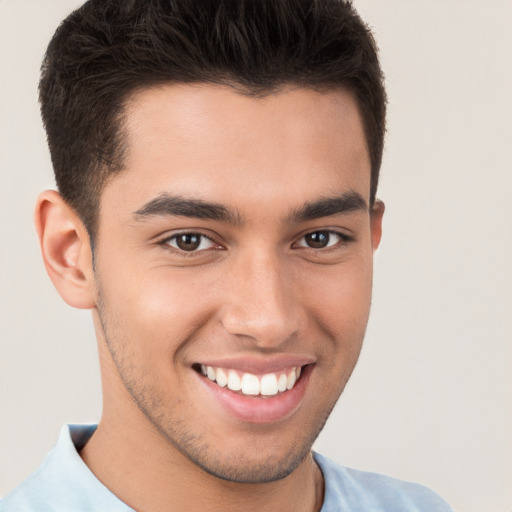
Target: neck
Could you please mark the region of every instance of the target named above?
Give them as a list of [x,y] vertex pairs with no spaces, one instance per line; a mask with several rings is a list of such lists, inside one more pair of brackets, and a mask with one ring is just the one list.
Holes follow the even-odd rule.
[[147,422],[141,413],[135,421],[117,423],[104,416],[95,433],[80,454],[82,458],[99,480],[126,504],[138,511],[167,511],[171,503],[173,510],[215,512],[230,510],[281,512],[319,512],[323,501],[323,476],[310,453],[291,474],[284,478],[273,482],[254,484],[229,482],[207,473],[184,456]]

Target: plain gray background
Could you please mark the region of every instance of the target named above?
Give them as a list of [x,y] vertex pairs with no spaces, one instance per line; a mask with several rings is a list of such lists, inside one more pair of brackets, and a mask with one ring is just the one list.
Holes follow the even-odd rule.
[[[355,0],[355,5],[377,34],[390,98],[388,136],[379,196],[387,202],[383,242],[377,257],[373,310],[360,364],[315,448],[343,464],[424,483],[443,495],[459,512],[512,512],[512,501],[512,113],[512,2],[508,0]],[[32,223],[32,209],[38,192],[54,185],[37,103],[38,68],[46,45],[60,20],[81,2],[74,0],[0,0],[0,315],[0,495],[5,494],[35,468],[55,442],[62,423],[98,422],[101,403],[96,347],[89,313],[68,308],[58,297],[44,271]]]

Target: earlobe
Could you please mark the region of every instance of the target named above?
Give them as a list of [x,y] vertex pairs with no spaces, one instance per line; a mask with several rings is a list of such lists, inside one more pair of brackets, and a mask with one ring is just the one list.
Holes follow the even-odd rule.
[[55,287],[65,302],[76,308],[87,309],[95,307],[94,276],[92,265],[92,257],[89,236],[85,227],[74,211],[56,191],[47,190],[39,195],[35,210],[35,223],[40,243],[40,247],[47,272]]
[[373,251],[375,252],[379,247],[382,235],[382,222],[385,209],[385,205],[382,201],[377,199],[373,205],[372,210],[370,214],[371,230],[371,238]]

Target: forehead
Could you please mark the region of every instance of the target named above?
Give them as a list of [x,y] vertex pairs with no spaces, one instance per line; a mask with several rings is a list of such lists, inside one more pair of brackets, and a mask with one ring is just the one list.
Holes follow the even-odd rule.
[[288,89],[261,97],[245,96],[231,87],[201,84],[197,85],[169,85],[142,90],[133,95],[126,104],[125,116],[126,152],[125,171],[112,181],[125,202],[133,199],[134,210],[150,197],[163,193],[178,193],[221,202],[232,201],[234,192],[246,204],[251,201],[260,204],[279,192],[283,203],[288,200],[307,201],[307,191],[317,195],[341,194],[346,189],[356,189],[367,201],[369,196],[370,162],[362,124],[357,105],[351,93],[343,90],[320,92],[302,88]]

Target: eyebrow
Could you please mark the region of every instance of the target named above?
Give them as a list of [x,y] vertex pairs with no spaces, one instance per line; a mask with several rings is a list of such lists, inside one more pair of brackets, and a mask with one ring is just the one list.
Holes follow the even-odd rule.
[[175,196],[164,193],[150,201],[133,213],[139,220],[153,216],[178,216],[228,222],[232,224],[240,224],[241,220],[240,216],[237,212],[230,210],[224,206],[213,202],[209,202],[198,199],[187,198],[179,196]]
[[[240,214],[220,204],[199,199],[187,198],[180,196],[175,196],[164,193],[150,201],[133,213],[138,220],[154,216],[177,216],[212,220],[230,223],[234,225],[240,225],[243,221]],[[298,223],[325,217],[359,211],[368,211],[368,205],[362,196],[354,191],[344,193],[340,196],[323,198],[306,203],[287,216],[287,220]]]
[[345,193],[340,196],[323,198],[314,201],[308,202],[298,209],[292,212],[289,219],[298,223],[330,216],[355,212],[360,211],[368,211],[369,207],[365,200],[358,192],[352,191]]

